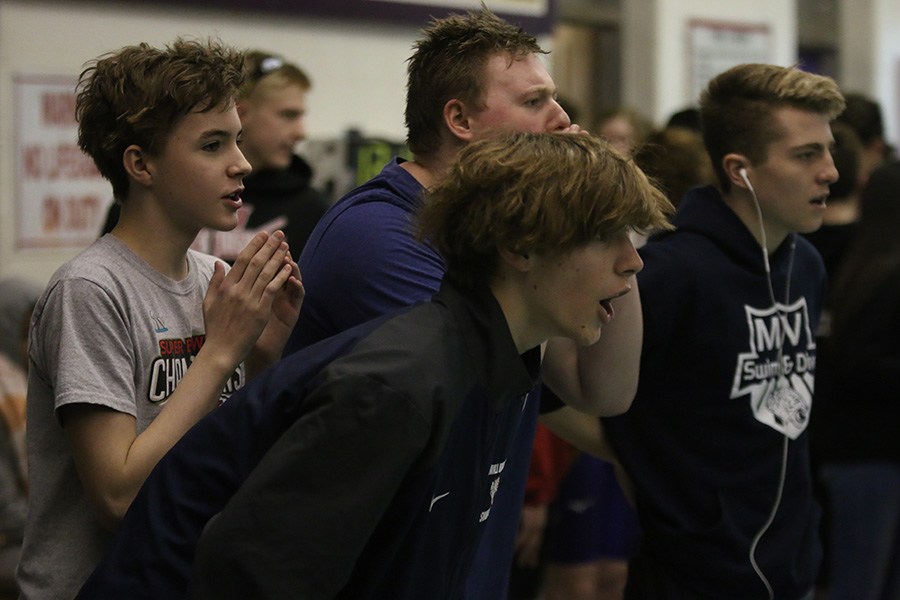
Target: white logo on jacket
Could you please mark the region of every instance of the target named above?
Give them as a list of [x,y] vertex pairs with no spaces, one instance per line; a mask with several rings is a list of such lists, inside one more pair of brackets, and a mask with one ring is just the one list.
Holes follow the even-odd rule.
[[[804,430],[808,423],[814,387],[815,359],[815,341],[810,324],[806,299],[801,298],[789,305],[777,303],[775,307],[760,309],[744,305],[749,335],[749,351],[739,354],[730,397],[734,399],[749,394],[751,410],[757,420],[795,440]],[[779,361],[779,349],[783,350]]]
[[494,497],[499,488],[500,482],[500,476],[505,466],[505,461],[491,465],[489,471],[489,476],[496,476],[491,480],[490,493],[490,503],[488,508],[480,514],[479,522],[483,522],[487,520],[490,514],[494,499]]

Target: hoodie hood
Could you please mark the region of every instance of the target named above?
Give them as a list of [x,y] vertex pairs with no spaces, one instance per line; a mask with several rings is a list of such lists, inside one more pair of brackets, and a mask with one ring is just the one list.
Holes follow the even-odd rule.
[[[655,234],[652,239],[662,239],[669,236],[691,233],[698,234],[708,238],[723,250],[737,264],[754,272],[765,273],[765,266],[760,245],[750,230],[737,215],[725,202],[717,188],[710,186],[702,186],[690,189],[680,204],[677,212],[672,221],[676,229]],[[789,259],[790,249],[796,234],[790,234],[769,258],[772,267]]]
[[310,187],[312,176],[312,169],[301,157],[294,155],[288,169],[265,169],[258,171],[253,171],[244,181],[246,189],[243,195],[245,199],[258,196],[288,195],[298,193]]

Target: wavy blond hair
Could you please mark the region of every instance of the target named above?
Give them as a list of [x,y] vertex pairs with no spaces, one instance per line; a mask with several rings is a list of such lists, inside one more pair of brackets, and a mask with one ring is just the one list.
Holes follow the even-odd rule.
[[445,260],[449,277],[460,284],[469,286],[488,280],[495,270],[499,247],[518,253],[562,255],[590,242],[629,229],[669,228],[667,217],[674,210],[664,194],[651,183],[630,157],[623,156],[607,142],[595,136],[552,133],[520,133],[501,138],[471,143],[459,153],[446,176],[429,191],[418,217],[418,236],[433,245]]
[[831,78],[806,72],[795,68],[764,64],[742,64],[725,71],[711,80],[700,99],[700,116],[704,143],[723,191],[730,190],[730,182],[721,163],[725,155],[733,152],[745,155],[754,165],[765,162],[770,144],[780,138],[783,134],[774,115],[776,109],[787,107],[823,115],[831,121],[845,109],[845,100],[837,84]]

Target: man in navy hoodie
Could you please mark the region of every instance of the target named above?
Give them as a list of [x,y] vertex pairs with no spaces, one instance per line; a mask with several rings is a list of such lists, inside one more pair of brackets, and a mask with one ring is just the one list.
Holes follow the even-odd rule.
[[603,421],[610,441],[632,484],[643,535],[641,549],[631,564],[626,598],[683,599],[715,598],[800,600],[811,597],[821,556],[817,534],[819,511],[813,498],[807,428],[813,394],[816,351],[814,338],[825,289],[825,270],[817,251],[797,233],[809,233],[821,226],[829,185],[839,178],[829,150],[833,142],[830,123],[844,108],[844,99],[833,80],[790,68],[748,63],[714,77],[700,99],[704,141],[718,175],[719,187],[701,187],[688,191],[673,220],[676,230],[655,235],[641,252],[646,267],[639,278],[645,326],[638,392],[629,413]]

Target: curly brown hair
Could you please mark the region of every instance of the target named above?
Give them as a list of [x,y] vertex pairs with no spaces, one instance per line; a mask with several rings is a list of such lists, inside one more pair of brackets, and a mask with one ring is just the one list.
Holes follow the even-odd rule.
[[667,219],[673,210],[672,205],[633,162],[599,137],[556,133],[520,133],[499,139],[478,141],[467,145],[457,156],[447,175],[429,191],[418,217],[418,235],[437,249],[446,261],[448,277],[460,284],[468,286],[487,281],[495,271],[499,247],[518,253],[534,253],[552,256],[565,254],[592,241],[630,229],[672,228]]
[[668,127],[650,134],[643,145],[638,148],[634,155],[634,159],[641,169],[656,182],[667,195],[670,201],[677,207],[686,192],[694,186],[715,184],[715,176],[710,159],[704,147],[700,133],[691,129],[677,127]]
[[440,147],[443,122],[443,107],[454,98],[478,108],[483,105],[484,86],[483,77],[484,67],[493,56],[503,53],[513,60],[532,54],[547,53],[540,48],[535,37],[505,21],[484,7],[479,11],[452,15],[443,19],[434,19],[423,32],[424,36],[414,44],[414,53],[408,60],[408,77],[405,121],[408,129],[407,144],[413,155],[426,155],[434,152]]
[[128,146],[135,144],[151,155],[158,155],[164,148],[169,135],[181,118],[193,111],[203,112],[232,104],[243,81],[243,54],[213,39],[198,41],[180,38],[165,48],[154,48],[144,43],[127,47],[92,60],[80,75],[76,103],[76,118],[79,124],[78,142],[81,149],[93,159],[103,177],[111,182],[115,198],[121,202],[128,195],[129,179],[123,165],[123,153]]

